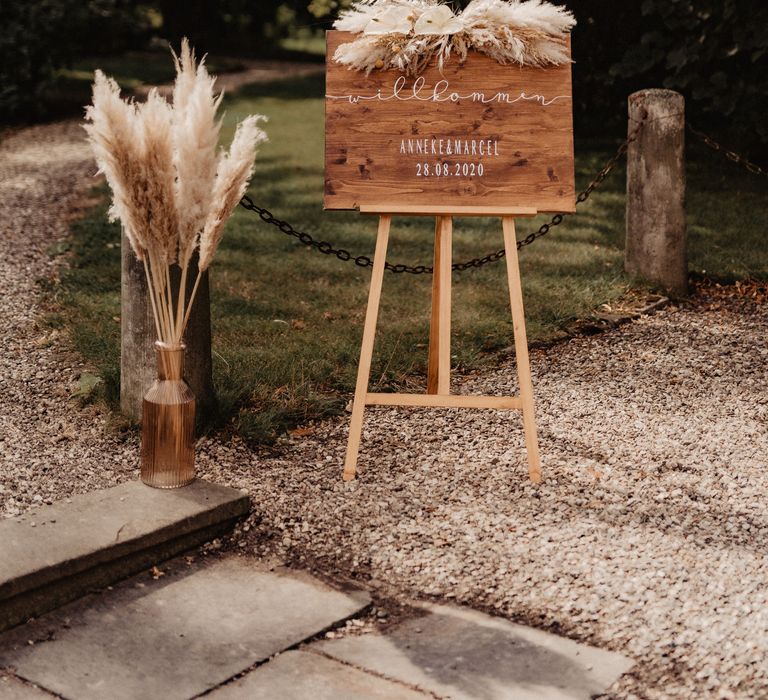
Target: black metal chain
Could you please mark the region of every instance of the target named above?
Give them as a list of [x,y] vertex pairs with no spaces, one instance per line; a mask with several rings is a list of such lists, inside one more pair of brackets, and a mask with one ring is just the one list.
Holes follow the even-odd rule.
[[735,152],[724,147],[707,134],[695,129],[690,123],[686,123],[689,131],[707,146],[713,150],[720,153],[733,162],[742,166],[748,171],[753,174],[763,176],[768,176],[768,171]]
[[[268,209],[257,206],[249,196],[245,194],[240,203],[242,207],[257,214],[266,223],[276,226],[282,232],[297,239],[303,244],[327,255],[334,255],[341,261],[351,261],[361,267],[369,267],[373,265],[373,259],[365,255],[356,256],[342,248],[336,248],[329,242],[316,240],[309,233],[297,230],[288,222],[278,219]],[[630,145],[637,139],[646,119],[645,116],[636,126],[625,141],[620,146],[614,155],[585,189],[577,196],[577,205],[585,202],[596,188],[602,183],[626,154]],[[534,242],[548,233],[552,228],[561,224],[566,215],[556,213],[549,222],[544,224],[536,231],[516,242],[518,250]],[[503,249],[463,263],[454,263],[452,267],[453,271],[463,271],[499,261],[506,256]],[[393,273],[432,274],[434,269],[430,266],[419,265],[415,266],[386,262],[384,267]]]

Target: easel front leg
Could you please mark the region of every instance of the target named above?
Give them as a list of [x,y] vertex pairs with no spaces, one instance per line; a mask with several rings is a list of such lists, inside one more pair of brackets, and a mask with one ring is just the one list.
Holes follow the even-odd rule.
[[514,221],[513,217],[503,217],[503,227],[506,262],[513,322],[516,359],[526,444],[529,466],[529,478],[535,483],[541,482],[541,471],[535,415],[535,409],[529,359],[523,300]]
[[391,219],[391,215],[382,215],[380,218],[365,322],[349,434],[343,477],[346,482],[355,477],[362,432],[364,413],[368,388],[381,293],[382,289]]
[[427,394],[450,394],[450,349],[451,303],[452,241],[452,217],[438,216],[436,220],[432,291],[432,302],[429,349]]

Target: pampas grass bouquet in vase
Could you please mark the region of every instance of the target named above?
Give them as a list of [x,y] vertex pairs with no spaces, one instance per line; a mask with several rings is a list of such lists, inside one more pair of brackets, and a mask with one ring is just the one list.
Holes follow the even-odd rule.
[[[208,73],[203,59],[198,63],[186,39],[179,55],[173,54],[177,72],[171,105],[154,89],[144,103],[122,100],[117,82],[96,71],[92,104],[86,109],[86,129],[96,160],[112,191],[111,220],[120,220],[135,256],[144,266],[157,336],[158,377],[143,400],[141,480],[154,487],[171,488],[182,486],[194,480],[195,397],[184,380],[184,337],[200,279],[212,261],[220,241],[225,224],[242,197],[251,179],[257,148],[267,138],[258,123],[266,118],[253,114],[238,124],[229,150],[218,149],[221,121],[217,115],[223,95],[215,93],[215,78]],[[171,283],[170,267],[176,263],[182,271],[177,288]],[[186,292],[190,273],[197,276],[189,296]],[[196,271],[190,271],[195,252],[199,259]]]

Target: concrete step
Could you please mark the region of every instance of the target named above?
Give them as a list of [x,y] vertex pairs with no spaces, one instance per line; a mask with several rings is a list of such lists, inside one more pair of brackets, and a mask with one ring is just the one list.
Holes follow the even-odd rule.
[[[133,700],[140,699],[188,700],[217,687],[279,653],[308,640],[368,608],[371,598],[362,591],[337,591],[307,575],[287,570],[268,570],[259,561],[245,557],[231,556],[189,563],[184,557],[162,566],[163,572],[146,572],[102,592],[89,595],[44,616],[0,635],[0,664],[17,682],[23,681],[70,700]],[[20,692],[30,687],[15,686]],[[277,700],[281,695],[265,696]]]
[[0,632],[80,597],[93,589],[102,588],[209,540],[226,531],[249,510],[249,498],[240,491],[199,480],[182,489],[164,490],[150,488],[139,482],[126,483],[116,487],[75,497],[16,518],[0,521]]
[[40,689],[33,684],[22,681],[5,673],[0,670],[0,697],[3,700],[51,700],[55,696]]

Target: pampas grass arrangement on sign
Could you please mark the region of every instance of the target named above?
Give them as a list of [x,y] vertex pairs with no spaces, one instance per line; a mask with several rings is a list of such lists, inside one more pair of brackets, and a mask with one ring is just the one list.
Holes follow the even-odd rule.
[[354,41],[340,46],[333,57],[336,62],[370,74],[375,69],[394,69],[412,76],[421,73],[435,56],[440,70],[453,53],[463,63],[470,49],[486,54],[500,63],[539,67],[557,66],[570,61],[566,48],[566,38],[576,22],[570,11],[541,0],[474,0],[460,13],[454,14],[450,7],[435,0],[359,0],[335,22],[334,28],[361,35]]
[[[181,344],[201,277],[212,261],[222,236],[224,225],[245,192],[252,174],[258,146],[267,139],[258,123],[266,118],[253,114],[238,124],[229,150],[217,150],[222,121],[216,116],[223,96],[215,94],[215,78],[209,75],[203,60],[197,63],[193,52],[185,38],[179,55],[174,57],[177,73],[171,105],[153,89],[144,103],[122,100],[117,82],[97,70],[93,90],[93,102],[86,110],[86,128],[100,172],[105,175],[113,195],[109,220],[120,220],[137,259],[144,263],[158,339],[163,345],[175,347]],[[190,266],[196,250],[199,254],[197,276],[191,295],[185,295]],[[170,267],[177,263],[182,271],[178,289],[172,289]]]

